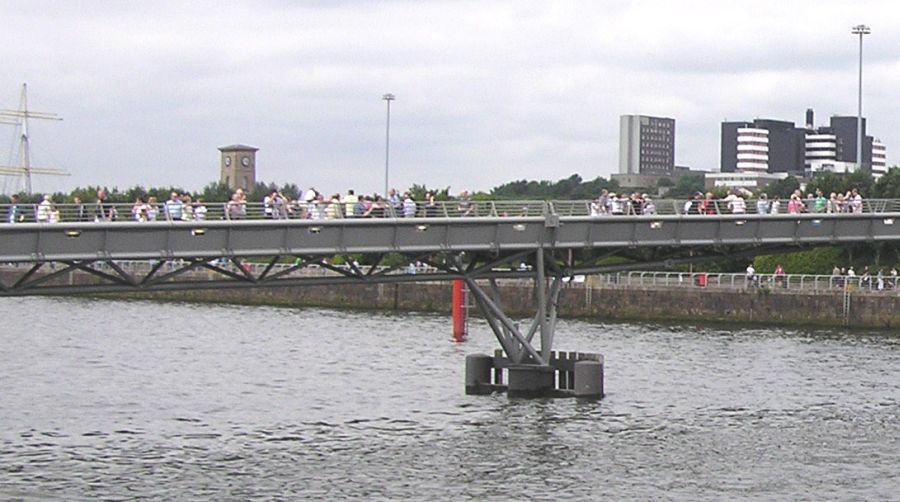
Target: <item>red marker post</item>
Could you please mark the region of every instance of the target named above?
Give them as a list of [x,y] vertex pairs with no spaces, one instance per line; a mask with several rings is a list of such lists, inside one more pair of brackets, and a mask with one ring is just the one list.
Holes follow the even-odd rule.
[[452,311],[453,337],[455,341],[460,342],[465,341],[467,334],[467,317],[466,292],[463,280],[454,280],[452,283]]

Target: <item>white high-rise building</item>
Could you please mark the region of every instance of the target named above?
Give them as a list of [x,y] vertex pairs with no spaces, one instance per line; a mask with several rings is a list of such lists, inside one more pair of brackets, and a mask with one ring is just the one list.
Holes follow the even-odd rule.
[[855,162],[838,161],[838,140],[836,134],[809,129],[805,137],[805,170],[808,175],[814,175],[818,173],[829,172],[843,174],[855,172],[858,166]]
[[837,139],[836,135],[827,133],[819,133],[815,131],[808,131],[805,137],[805,154],[807,171],[809,170],[811,161],[824,160],[832,160],[836,159],[837,153]]
[[737,158],[736,167],[738,172],[767,172],[769,165],[769,130],[761,128],[744,127],[737,129]]
[[872,144],[872,175],[877,179],[887,173],[886,156],[886,147],[879,139],[875,138]]

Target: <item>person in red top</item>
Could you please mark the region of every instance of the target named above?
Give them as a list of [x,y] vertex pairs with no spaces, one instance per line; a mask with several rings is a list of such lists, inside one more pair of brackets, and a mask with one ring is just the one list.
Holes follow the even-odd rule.
[[774,273],[776,285],[780,285],[782,288],[786,288],[787,286],[785,271],[781,264],[778,264],[775,269]]
[[707,192],[704,200],[700,204],[700,213],[708,215],[716,215],[717,213],[716,203],[711,192]]

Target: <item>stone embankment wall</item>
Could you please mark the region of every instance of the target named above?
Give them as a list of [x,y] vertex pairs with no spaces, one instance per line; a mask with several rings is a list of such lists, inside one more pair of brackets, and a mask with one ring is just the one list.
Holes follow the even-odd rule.
[[[808,326],[843,326],[900,329],[900,290],[877,292],[851,291],[846,310],[843,290],[807,291],[773,289],[735,289],[711,287],[660,286],[646,287],[608,285],[587,287],[583,283],[562,289],[559,304],[559,315],[563,317],[578,317],[611,320],[672,321],[707,321]],[[427,283],[371,284],[290,287],[263,289],[235,289],[175,291],[155,293],[132,293],[122,296],[165,300],[284,306],[311,306],[389,311],[414,311],[449,313],[451,305],[451,286],[449,282]],[[503,309],[511,315],[533,315],[533,288],[518,283],[500,285]],[[72,284],[89,283],[95,280],[86,274],[71,274],[56,281]],[[7,285],[22,274],[0,270],[0,277]]]
[[[607,320],[704,321],[812,326],[845,326],[844,295],[839,289],[833,292],[807,292],[760,289],[740,290],[695,288],[573,287],[562,289],[559,304],[559,316],[566,317],[598,318]],[[203,290],[144,294],[140,297],[174,300],[288,306],[311,306],[344,308],[449,313],[451,304],[451,283],[427,283],[317,286],[262,289]],[[897,292],[863,293],[855,292],[850,295],[846,324],[853,327],[878,328],[900,328],[900,296]],[[513,315],[532,315],[533,288],[519,286],[500,286],[504,310]]]

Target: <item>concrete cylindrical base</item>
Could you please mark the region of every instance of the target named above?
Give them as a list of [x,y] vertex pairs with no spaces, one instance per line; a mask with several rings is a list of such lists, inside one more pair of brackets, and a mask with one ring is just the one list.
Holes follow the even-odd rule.
[[574,393],[576,397],[589,397],[602,398],[604,389],[603,374],[603,363],[592,360],[583,360],[574,363],[574,374],[575,386]]
[[465,384],[466,394],[489,394],[491,391],[489,384],[491,383],[491,371],[493,368],[493,358],[485,354],[471,354],[466,356],[465,371]]
[[518,366],[510,366],[508,370],[508,395],[514,397],[533,397],[545,395],[552,393],[555,389],[555,369],[551,367],[532,365],[522,365]]

